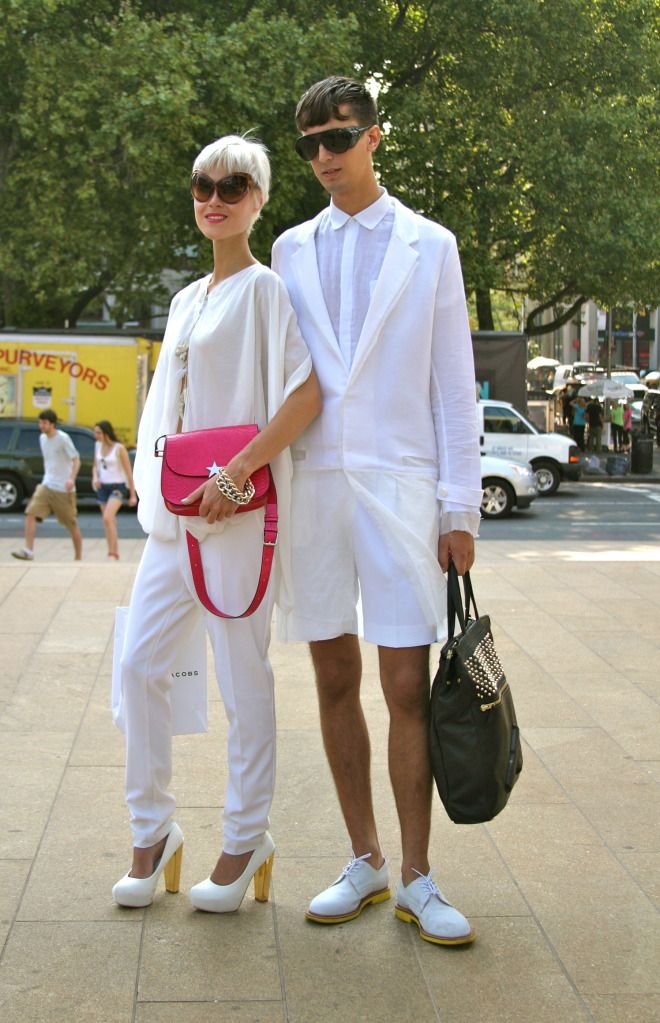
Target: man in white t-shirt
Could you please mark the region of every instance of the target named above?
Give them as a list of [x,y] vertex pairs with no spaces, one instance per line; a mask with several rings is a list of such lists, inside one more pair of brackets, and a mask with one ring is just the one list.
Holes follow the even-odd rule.
[[13,557],[22,560],[33,560],[37,524],[52,513],[69,532],[73,540],[75,560],[82,560],[82,538],[77,521],[75,483],[80,467],[80,458],[71,438],[65,433],[57,429],[57,414],[52,410],[45,410],[40,415],[38,421],[41,434],[39,439],[45,470],[42,482],[36,489],[25,511],[25,546],[11,552]]

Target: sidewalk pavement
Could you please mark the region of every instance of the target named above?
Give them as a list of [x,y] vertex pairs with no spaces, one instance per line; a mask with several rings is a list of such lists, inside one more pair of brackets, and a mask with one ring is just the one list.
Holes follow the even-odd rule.
[[[180,895],[159,894],[147,910],[121,910],[111,900],[111,885],[128,869],[130,836],[123,799],[123,739],[112,725],[109,709],[113,610],[127,601],[143,540],[123,541],[121,563],[106,564],[104,540],[86,542],[84,563],[70,562],[70,540],[39,540],[34,564],[11,562],[11,541],[0,541],[0,641],[3,669],[0,685],[0,950],[0,1018],[7,1023],[397,1023],[414,1019],[418,1023],[649,1023],[660,1019],[660,706],[660,552],[650,545],[577,545],[542,542],[527,550],[510,541],[481,541],[474,580],[480,608],[494,619],[496,642],[511,683],[524,736],[525,769],[505,811],[489,825],[459,828],[448,821],[436,796],[431,849],[437,881],[472,921],[479,936],[474,945],[451,950],[422,942],[415,928],[395,919],[391,902],[368,908],[356,921],[337,927],[314,926],[302,917],[309,899],[336,877],[350,855],[319,736],[315,694],[305,647],[273,645],[279,720],[278,783],[271,824],[277,847],[270,904],[257,904],[249,893],[237,914],[216,917],[191,910],[186,888],[208,875],[219,851],[219,813],[225,781],[223,713],[213,690],[210,734],[174,739],[178,820],[186,837]],[[373,649],[365,646],[364,702],[373,740],[373,780],[381,837],[396,880],[399,836],[386,765],[386,718]]]

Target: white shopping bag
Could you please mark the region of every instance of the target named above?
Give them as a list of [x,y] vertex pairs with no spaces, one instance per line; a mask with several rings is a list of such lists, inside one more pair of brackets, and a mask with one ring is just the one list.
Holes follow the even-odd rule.
[[[185,642],[180,646],[175,663],[172,667],[172,734],[188,734],[208,731],[207,674],[207,657],[205,619],[200,615]],[[112,714],[114,724],[125,734],[125,722],[120,667],[129,607],[116,607],[115,618],[112,682]]]

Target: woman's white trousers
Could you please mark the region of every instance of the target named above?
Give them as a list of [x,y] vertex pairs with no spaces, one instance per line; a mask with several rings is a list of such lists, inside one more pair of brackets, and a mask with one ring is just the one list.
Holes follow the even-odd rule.
[[[176,649],[199,615],[204,616],[214,655],[216,674],[228,721],[228,784],[225,796],[223,848],[234,855],[253,850],[267,828],[274,787],[275,759],[275,721],[273,676],[268,657],[272,611],[272,581],[259,608],[251,617],[228,621],[208,613],[199,603],[192,581],[183,525],[176,540],[164,541],[149,537],[137,572],[130,604],[122,663],[122,680],[126,714],[126,799],[131,815],[134,845],[146,849],[169,833],[176,803],[169,789],[171,776],[171,668]],[[208,592],[217,607],[232,614],[245,610],[255,590],[261,560],[263,511],[236,515],[221,533],[211,534],[200,543]]]

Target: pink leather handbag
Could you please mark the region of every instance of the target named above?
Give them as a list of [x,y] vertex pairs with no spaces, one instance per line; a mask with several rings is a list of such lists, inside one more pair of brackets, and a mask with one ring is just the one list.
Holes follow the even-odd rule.
[[[258,434],[258,426],[251,424],[160,436],[156,441],[154,455],[163,459],[161,474],[161,491],[166,507],[175,514],[185,516],[198,515],[201,500],[191,505],[182,505],[182,499],[208,480],[219,467],[223,467]],[[264,596],[269,580],[277,537],[278,518],[276,489],[270,469],[267,465],[257,470],[250,478],[256,491],[249,503],[237,507],[238,514],[265,506],[264,532],[261,569],[255,594],[247,609],[241,614],[229,614],[218,609],[213,603],[206,589],[199,541],[186,529],[186,537],[193,579],[198,596],[204,607],[217,616],[230,619],[247,617],[257,609]]]

